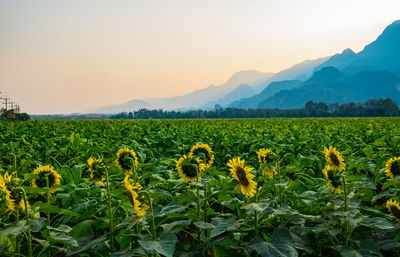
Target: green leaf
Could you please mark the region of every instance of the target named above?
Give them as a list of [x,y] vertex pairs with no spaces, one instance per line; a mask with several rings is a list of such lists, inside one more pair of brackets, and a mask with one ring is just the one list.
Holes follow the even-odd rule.
[[216,226],[211,223],[207,223],[203,221],[196,221],[192,223],[194,224],[194,225],[201,229],[211,229],[216,228],[214,227]]
[[158,216],[164,216],[168,214],[175,213],[179,213],[186,209],[184,208],[186,207],[182,206],[179,202],[173,202],[163,207],[160,212]]
[[241,207],[243,209],[250,210],[248,211],[253,211],[253,212],[255,211],[262,212],[268,208],[270,206],[266,203],[248,203],[250,204],[246,204]]
[[147,239],[143,240],[138,240],[140,246],[147,252],[151,254],[155,254],[153,253],[156,252],[163,255],[167,257],[172,257],[174,252],[175,252],[175,247],[177,239],[176,235],[174,234],[163,234],[165,235],[161,236],[160,240],[151,240]]
[[24,180],[40,179],[38,178],[40,178],[38,174],[29,173],[25,173],[24,176]]
[[5,236],[7,235],[0,234],[0,253],[5,252],[3,251],[12,252],[14,250],[12,242],[9,237]]
[[256,239],[251,242],[250,243],[250,247],[256,251],[260,256],[265,257],[285,257],[287,256],[283,253],[277,248],[272,244],[268,242],[264,241],[260,239]]
[[340,252],[343,257],[364,257],[361,254],[351,248],[352,247],[347,246],[343,246],[340,248]]
[[31,228],[32,232],[39,232],[43,227],[46,221],[47,220],[43,217],[40,217],[40,218],[32,220],[29,220],[27,223],[27,225]]
[[80,253],[84,252],[90,249],[92,249],[99,246],[99,245],[103,243],[108,239],[109,235],[107,234],[100,236],[100,237],[93,240],[90,240],[87,244],[83,245],[80,245],[78,250],[74,251],[71,251],[67,253],[67,256],[75,256]]
[[10,235],[17,236],[25,232],[29,227],[30,226],[26,225],[26,221],[25,220],[21,220],[23,221],[19,221],[17,224],[7,225],[4,227],[6,228],[0,231],[2,235]]
[[308,184],[312,185],[316,185],[317,183],[315,179],[309,175],[308,175],[304,173],[295,173],[296,177],[300,179],[302,179],[308,183]]
[[96,223],[94,220],[85,220],[73,226],[71,234],[75,239],[79,239],[88,235],[90,235],[94,233],[94,231]]
[[239,224],[236,223],[234,217],[232,217],[228,219],[221,219],[223,218],[215,219],[213,220],[216,221],[215,227],[211,232],[210,237],[212,238],[222,234],[223,233],[227,231],[231,231],[239,227]]
[[164,224],[160,226],[163,227],[165,233],[168,233],[172,231],[177,232],[181,230],[181,229],[190,225],[191,221],[192,220],[183,220],[179,221],[175,221],[171,223],[168,224]]
[[50,232],[50,234],[49,238],[51,242],[56,243],[61,243],[68,246],[78,247],[78,244],[76,240],[70,236],[63,233],[58,233]]
[[65,209],[60,208],[54,205],[52,205],[48,203],[40,202],[35,202],[31,207],[32,209],[39,208],[40,213],[41,212],[54,213],[59,213],[71,216],[80,216],[79,214]]
[[380,217],[376,217],[372,218],[367,218],[363,220],[363,224],[364,226],[374,228],[386,230],[384,229],[392,229],[394,228],[393,224],[384,218]]

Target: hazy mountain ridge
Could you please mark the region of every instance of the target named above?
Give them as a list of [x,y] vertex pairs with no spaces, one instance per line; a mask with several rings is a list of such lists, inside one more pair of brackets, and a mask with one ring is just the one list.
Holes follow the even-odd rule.
[[[215,104],[243,108],[295,108],[302,107],[307,100],[344,103],[346,101],[363,101],[369,98],[388,97],[400,103],[399,97],[400,83],[398,79],[400,75],[400,19],[389,25],[376,40],[367,45],[361,52],[355,53],[350,49],[346,49],[341,53],[328,57],[305,61],[275,74],[269,73],[264,73],[253,70],[244,71],[236,73],[222,85],[203,88],[181,96],[156,99],[133,100],[125,104],[100,107],[93,111],[109,113],[119,110],[130,111],[142,108],[171,110],[176,109],[211,109]],[[368,86],[364,86],[361,81]]]
[[328,104],[333,103],[362,102],[369,99],[390,98],[400,104],[400,78],[389,71],[363,71],[354,75],[346,75],[334,67],[325,67],[315,73],[312,78],[302,83],[300,87],[290,90],[283,90],[276,94],[262,101],[258,104],[257,108],[277,108],[286,109],[301,108],[310,100],[317,102],[321,101]]
[[[315,73],[310,79],[291,91],[283,87],[281,88],[282,92],[277,92],[275,96],[264,96],[260,95],[234,102],[230,106],[242,108],[298,108],[303,106],[307,98],[314,101],[324,101],[329,103],[335,100],[342,104],[346,101],[363,101],[369,98],[386,97],[391,98],[400,104],[398,86],[392,83],[397,82],[396,78],[400,76],[400,20],[394,22],[386,28],[378,38],[366,46],[363,50],[358,53],[354,53],[351,49],[345,49],[342,53],[334,55],[314,68]],[[368,92],[360,82],[362,80],[369,85]],[[315,87],[322,92],[310,90]],[[349,91],[342,87],[348,87]],[[357,91],[357,95],[351,94]],[[371,71],[377,72],[372,75]],[[372,90],[374,94],[368,93]],[[391,89],[386,88],[389,85]],[[351,85],[348,83],[355,83]]]
[[[218,86],[212,85],[202,89],[196,90],[190,93],[180,96],[161,98],[150,98],[133,100],[123,104],[104,106],[89,110],[84,111],[86,112],[101,113],[107,113],[128,112],[142,108],[155,109],[163,109],[167,110],[178,109],[191,109],[196,108],[198,109],[204,107],[207,103],[221,99],[227,99],[228,102],[238,99],[232,98],[235,94],[234,92],[239,85],[244,84],[252,85],[269,79],[274,73],[265,73],[254,70],[248,70],[246,71],[241,71],[234,74],[223,84]],[[252,90],[247,90],[246,96],[256,93]],[[136,105],[129,105],[132,101],[136,102]],[[242,96],[238,95],[239,99]]]
[[248,98],[242,98],[229,104],[228,107],[233,107],[246,109],[251,108],[257,108],[258,104],[263,100],[271,96],[272,96],[282,90],[287,90],[295,88],[301,85],[303,81],[297,80],[285,80],[283,81],[279,81],[270,83],[263,91],[258,94]]

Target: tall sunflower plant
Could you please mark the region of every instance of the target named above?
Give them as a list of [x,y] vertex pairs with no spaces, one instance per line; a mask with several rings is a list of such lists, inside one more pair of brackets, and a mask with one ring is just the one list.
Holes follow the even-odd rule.
[[357,217],[350,213],[357,213],[349,209],[349,203],[351,194],[349,194],[349,186],[348,181],[346,178],[347,173],[346,170],[346,164],[340,152],[333,145],[328,147],[324,147],[323,153],[326,161],[326,165],[322,172],[333,195],[338,195],[342,196],[343,200],[343,212],[336,212],[336,216],[341,216],[342,218],[341,226],[343,231],[342,232],[344,245],[348,245],[354,227],[351,227],[351,219],[356,219]]

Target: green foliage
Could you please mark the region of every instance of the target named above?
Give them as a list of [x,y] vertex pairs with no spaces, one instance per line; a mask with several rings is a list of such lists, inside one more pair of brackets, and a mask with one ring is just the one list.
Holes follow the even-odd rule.
[[[23,211],[6,212],[5,195],[0,191],[0,256],[27,255],[28,232],[32,234],[33,256],[274,256],[400,256],[400,225],[389,213],[386,207],[387,199],[400,200],[400,184],[385,176],[385,162],[392,157],[400,155],[400,120],[396,118],[364,118],[360,119],[289,119],[215,120],[61,121],[29,121],[24,123],[0,122],[0,174],[15,171],[30,204],[28,221]],[[176,161],[196,143],[209,143],[215,157],[214,164],[207,170],[199,182],[184,183],[176,170]],[[116,154],[120,148],[127,146],[138,155],[137,181],[144,187],[138,193],[137,200],[150,206],[145,216],[139,218],[127,196],[123,173],[115,164]],[[339,194],[333,194],[322,171],[326,162],[322,148],[334,145],[346,161],[346,171],[341,174],[346,180],[347,186],[348,209],[346,211],[344,190]],[[247,198],[242,195],[226,164],[231,159],[238,156],[246,160],[246,166],[252,167],[257,184],[257,196]],[[31,188],[31,181],[38,178],[32,172],[38,165],[52,165],[62,177],[56,192],[47,197],[50,188]],[[256,152],[260,148],[269,148],[277,154],[280,180],[262,175]],[[88,160],[90,156],[103,159],[109,176],[110,199],[108,198],[107,183],[96,186],[90,177]]]

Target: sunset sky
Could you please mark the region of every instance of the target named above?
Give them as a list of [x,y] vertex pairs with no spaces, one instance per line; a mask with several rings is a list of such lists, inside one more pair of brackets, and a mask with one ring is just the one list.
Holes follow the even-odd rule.
[[96,0],[66,1],[43,0],[28,1],[0,0],[0,91],[20,104],[27,113],[70,113],[104,105],[122,103],[135,98],[158,97],[181,95],[214,84],[222,84],[236,71],[252,69],[265,72],[276,72],[307,59],[313,59],[335,54],[349,47],[357,52],[377,37],[387,25],[400,18],[400,0],[375,1],[355,0],[339,0],[329,1],[313,0],[251,1],[219,0],[192,1],[184,0],[108,1]]

